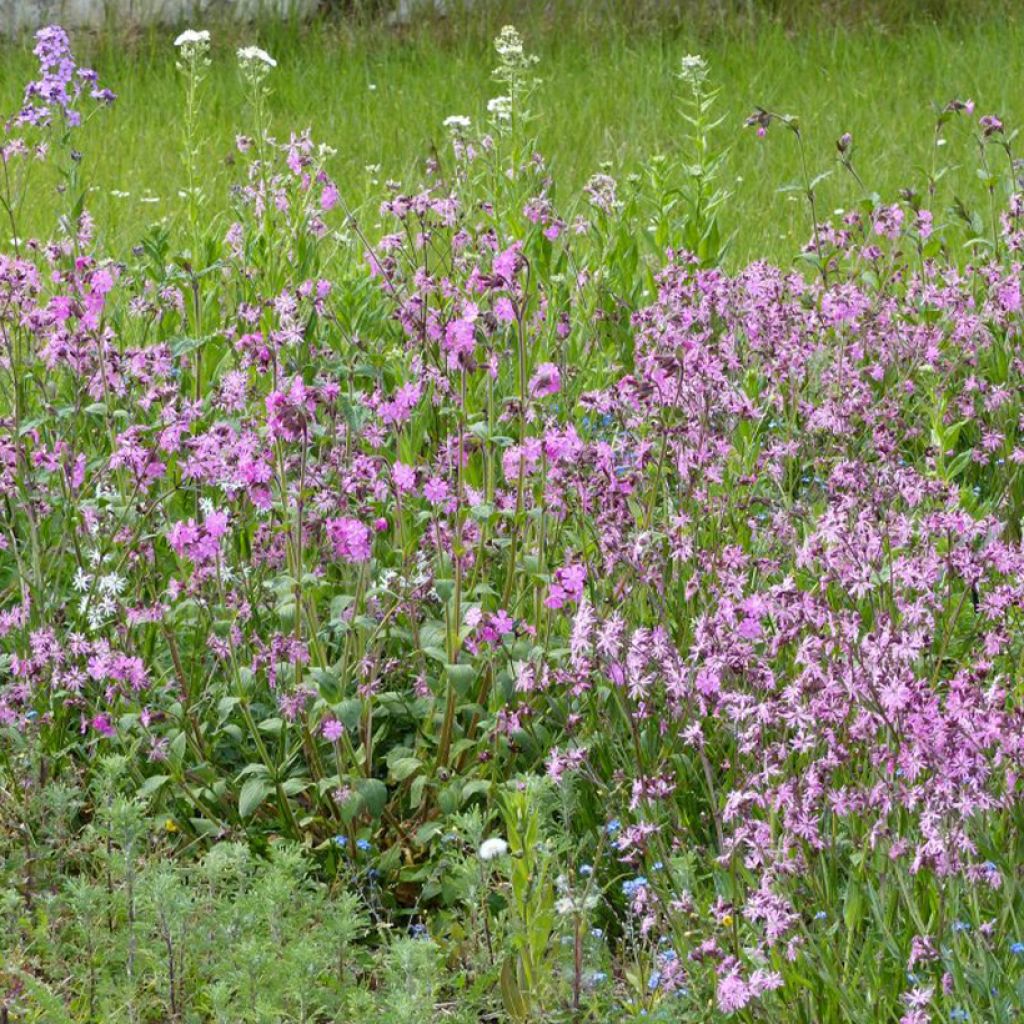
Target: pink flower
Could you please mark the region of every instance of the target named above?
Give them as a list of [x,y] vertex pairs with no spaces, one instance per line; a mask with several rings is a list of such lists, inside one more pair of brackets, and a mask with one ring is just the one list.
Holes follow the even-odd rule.
[[92,729],[96,732],[107,738],[112,738],[116,735],[116,731],[111,722],[108,715],[104,714],[100,714],[93,717],[89,723]]
[[750,1002],[752,995],[749,987],[736,971],[733,971],[718,980],[716,997],[719,1010],[725,1013],[732,1013],[743,1008]]
[[324,738],[333,743],[338,741],[345,731],[342,723],[334,718],[329,718],[324,720],[321,726],[321,731]]
[[423,491],[424,497],[433,504],[436,505],[443,503],[449,497],[449,488],[447,483],[444,479],[434,476],[424,486]]
[[214,539],[218,539],[222,537],[227,533],[228,525],[228,518],[227,513],[217,510],[213,510],[207,515],[204,521],[204,528],[209,536]]
[[494,274],[508,284],[512,283],[522,263],[520,252],[522,243],[517,242],[494,258],[493,266]]
[[537,368],[529,383],[529,393],[534,398],[540,398],[558,393],[561,387],[561,379],[558,367],[552,363],[542,363]]
[[399,494],[406,494],[415,490],[416,482],[416,474],[414,468],[396,460],[392,468],[392,477],[395,487]]
[[371,555],[371,536],[369,528],[354,518],[344,517],[326,520],[326,532],[332,542],[335,555],[340,559],[352,563],[367,561]]
[[186,553],[189,549],[199,538],[199,529],[193,520],[189,518],[188,522],[180,521],[175,523],[168,532],[167,537],[169,544],[179,557],[186,557]]
[[512,323],[515,319],[515,308],[511,300],[506,296],[502,296],[495,302],[493,312],[499,321],[505,323]]
[[739,624],[737,628],[737,635],[744,639],[754,641],[760,639],[762,635],[762,627],[760,622],[757,618],[749,617],[745,617]]
[[504,609],[500,609],[491,617],[491,624],[495,631],[500,635],[505,635],[514,631],[515,625],[514,621]]
[[328,181],[324,186],[321,193],[320,202],[321,209],[326,212],[334,208],[337,204],[340,198],[339,191],[333,182]]
[[472,322],[464,319],[457,319],[448,323],[446,327],[442,349],[447,353],[449,366],[461,365],[472,355],[475,347],[475,328]]
[[572,564],[556,570],[554,581],[550,587],[548,596],[544,602],[547,607],[554,609],[561,609],[565,604],[578,602],[582,596],[586,577],[586,567],[581,564]]

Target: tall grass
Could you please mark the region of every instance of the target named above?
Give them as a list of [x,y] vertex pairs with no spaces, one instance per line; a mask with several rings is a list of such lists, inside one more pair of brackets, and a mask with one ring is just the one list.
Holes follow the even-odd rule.
[[[1020,22],[1006,17],[916,24],[908,30],[893,30],[860,22],[846,28],[820,20],[794,32],[779,20],[723,21],[704,16],[684,25],[663,18],[648,25],[635,10],[631,25],[610,17],[601,3],[560,18],[532,7],[522,28],[541,58],[545,76],[536,107],[544,113],[538,134],[560,184],[576,186],[607,162],[616,176],[634,172],[653,153],[679,159],[678,85],[674,77],[681,54],[699,50],[710,60],[723,92],[719,143],[731,143],[725,172],[734,194],[724,220],[735,235],[731,260],[788,259],[808,235],[805,212],[792,194],[778,189],[798,177],[798,153],[783,146],[766,147],[739,126],[755,104],[800,116],[815,171],[834,169],[818,190],[825,210],[848,204],[860,190],[835,167],[834,140],[846,130],[854,134],[857,164],[868,185],[887,197],[904,187],[923,189],[932,149],[933,104],[968,95],[1013,126],[1024,114],[1024,94],[1020,89],[1024,35]],[[243,95],[231,50],[253,35],[281,61],[271,100],[273,123],[283,132],[305,123],[337,149],[331,168],[355,208],[376,190],[373,182],[408,176],[416,163],[443,147],[442,119],[458,112],[479,119],[494,90],[487,34],[505,12],[490,10],[488,19],[451,18],[404,30],[389,29],[379,21],[343,18],[319,25],[224,29],[216,33],[200,159],[208,194],[222,202]],[[182,176],[174,133],[182,97],[168,30],[150,30],[128,39],[78,40],[120,95],[116,137],[105,128],[84,132],[81,146],[96,193],[90,205],[104,229],[128,241],[153,220],[174,214]],[[13,110],[33,64],[28,44],[14,44],[0,62],[0,110]],[[945,178],[939,204],[948,206],[957,195],[976,202],[982,197],[972,171]],[[28,225],[41,231],[53,217],[44,205],[31,211]]]

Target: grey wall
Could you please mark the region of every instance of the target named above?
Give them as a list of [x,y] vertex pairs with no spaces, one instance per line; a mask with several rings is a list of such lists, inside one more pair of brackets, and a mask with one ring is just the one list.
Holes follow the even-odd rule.
[[16,35],[49,24],[59,24],[67,28],[100,27],[113,24],[179,24],[191,21],[194,27],[201,28],[204,15],[213,18],[236,17],[240,20],[252,18],[263,12],[305,16],[313,13],[318,5],[317,0],[0,0],[0,34]]

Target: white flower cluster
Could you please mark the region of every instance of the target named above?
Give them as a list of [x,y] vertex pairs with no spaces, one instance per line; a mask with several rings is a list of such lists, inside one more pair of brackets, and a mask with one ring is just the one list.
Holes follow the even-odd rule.
[[177,36],[173,43],[179,51],[182,60],[178,65],[182,70],[186,70],[190,67],[204,67],[209,65],[210,33],[206,30],[199,30],[187,29]]
[[236,51],[240,69],[243,77],[250,87],[258,90],[272,69],[277,66],[277,61],[266,51],[256,46],[241,47]]
[[555,911],[562,916],[584,916],[592,911],[600,903],[600,898],[595,886],[586,886],[575,890],[565,875],[559,875],[555,883],[559,896],[555,903]]
[[272,68],[277,66],[277,61],[264,50],[255,46],[250,46],[237,49],[237,57],[240,64],[244,67],[255,63],[264,65],[267,67]]
[[[511,64],[521,64],[524,60],[524,48],[522,39],[515,27],[507,24],[501,30],[494,42],[494,47],[502,63]],[[537,57],[526,58],[534,63]]]
[[[111,573],[101,576],[94,581],[94,576],[79,568],[73,580],[73,588],[81,594],[78,608],[79,614],[85,617],[91,630],[96,632],[118,611],[116,599],[125,589],[127,582],[125,578],[116,573]],[[94,586],[98,600],[94,599],[90,592]]]
[[[376,577],[376,586],[382,591],[389,591],[396,594],[406,590],[421,588],[430,582],[433,577],[431,558],[424,552],[420,551],[417,555],[413,571],[404,575],[396,570],[390,568],[381,570]],[[427,600],[437,596],[432,594]]]
[[504,84],[506,94],[490,101],[487,108],[498,122],[511,120],[513,104],[518,108],[540,80],[531,75],[531,69],[539,60],[538,56],[525,53],[522,39],[514,26],[504,26],[495,40],[494,45],[500,64],[491,72],[494,79]]
[[702,55],[685,55],[682,59],[679,77],[693,89],[699,89],[707,79],[709,74],[709,64]]
[[451,115],[444,120],[443,125],[454,135],[458,136],[463,134],[471,127],[471,118],[461,115]]
[[487,109],[496,122],[507,122],[511,120],[513,107],[512,97],[505,95],[492,98],[488,102]]

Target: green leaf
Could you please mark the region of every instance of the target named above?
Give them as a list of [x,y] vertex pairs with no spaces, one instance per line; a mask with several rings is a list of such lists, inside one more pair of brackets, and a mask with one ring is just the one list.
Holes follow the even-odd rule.
[[434,646],[426,646],[422,648],[424,655],[442,664],[447,663],[447,654],[442,648]]
[[362,805],[374,818],[379,818],[386,805],[388,793],[386,785],[379,779],[361,779],[356,782],[355,788],[360,797]]
[[416,832],[415,837],[417,844],[424,846],[429,842],[431,838],[441,831],[442,827],[440,823],[436,821],[430,821],[421,826]]
[[245,818],[251,816],[273,790],[273,787],[267,779],[262,777],[255,777],[249,779],[243,786],[239,796],[238,808],[240,817]]
[[205,336],[196,338],[182,337],[171,339],[169,344],[173,355],[177,357],[190,353],[200,348],[214,336]]
[[183,731],[179,731],[170,742],[168,750],[168,759],[174,766],[180,766],[183,760],[186,748],[186,735]]
[[477,676],[477,670],[475,666],[469,665],[445,664],[445,670],[446,674],[460,696],[465,696],[468,692]]
[[478,779],[466,783],[462,789],[462,803],[465,804],[475,795],[485,795],[489,793],[491,788],[491,781]]
[[461,783],[456,779],[444,788],[439,795],[438,804],[444,814],[449,815],[456,813],[459,809],[461,801]]
[[304,791],[312,785],[312,781],[308,778],[304,777],[293,777],[284,781],[282,785],[282,789],[285,794],[289,796],[293,796]]
[[236,705],[241,701],[237,696],[225,696],[218,702],[217,707],[219,722],[222,723],[227,719]]
[[510,1017],[517,1022],[527,1019],[528,1007],[519,989],[516,966],[516,960],[515,956],[509,956],[504,962],[501,970],[500,981],[500,987],[503,1004]]
[[855,878],[850,880],[846,893],[843,912],[844,922],[848,931],[855,931],[863,919],[863,903],[860,888]]
[[417,757],[399,757],[390,765],[391,775],[396,782],[401,782],[418,772],[422,766],[422,762]]
[[359,728],[362,715],[362,701],[356,698],[348,698],[335,708],[336,715],[349,732],[357,732]]
[[156,795],[167,783],[171,781],[171,777],[166,775],[155,775],[147,778],[139,788],[137,792],[137,796],[144,800]]
[[339,671],[336,667],[318,668],[311,669],[307,676],[317,687],[321,696],[329,702],[337,700],[341,694]]
[[220,831],[220,827],[217,822],[204,817],[194,817],[189,819],[190,823],[197,834],[205,836],[214,836]]
[[427,776],[422,774],[414,779],[410,789],[410,804],[411,808],[416,809],[421,805],[424,791],[427,781]]

